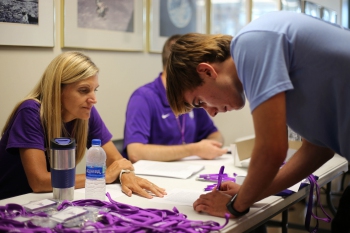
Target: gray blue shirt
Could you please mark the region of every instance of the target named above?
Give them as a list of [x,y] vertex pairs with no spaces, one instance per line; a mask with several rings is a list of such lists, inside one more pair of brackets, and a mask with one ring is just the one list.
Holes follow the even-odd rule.
[[271,97],[281,92],[286,92],[286,104],[287,124],[296,132],[313,144],[329,148],[350,160],[350,55],[350,31],[341,27],[300,13],[280,11],[266,14],[255,20],[241,30],[231,42],[231,55],[236,65],[239,78],[242,82],[244,90],[252,112],[259,105]]

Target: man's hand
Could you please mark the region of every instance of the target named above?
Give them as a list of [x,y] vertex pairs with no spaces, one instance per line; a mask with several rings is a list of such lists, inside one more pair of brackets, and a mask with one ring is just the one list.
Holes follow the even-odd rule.
[[195,148],[193,152],[193,154],[198,156],[202,158],[202,159],[206,159],[209,160],[214,159],[227,153],[227,149],[222,149],[222,143],[219,142],[214,140],[204,139],[197,143],[196,142]]

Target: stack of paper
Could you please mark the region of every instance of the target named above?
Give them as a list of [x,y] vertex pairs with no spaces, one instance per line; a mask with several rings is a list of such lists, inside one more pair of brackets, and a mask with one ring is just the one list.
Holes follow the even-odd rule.
[[204,165],[192,164],[180,162],[163,162],[143,160],[140,160],[133,164],[135,170],[135,174],[138,175],[146,175],[157,176],[177,178],[186,179],[193,175],[194,174],[204,169]]

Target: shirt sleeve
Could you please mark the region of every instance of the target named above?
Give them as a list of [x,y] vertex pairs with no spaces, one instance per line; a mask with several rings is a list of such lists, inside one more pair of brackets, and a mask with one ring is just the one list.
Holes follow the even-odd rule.
[[214,124],[212,120],[208,114],[204,109],[200,108],[198,109],[193,109],[195,115],[196,123],[196,140],[197,142],[207,138],[209,135],[213,133],[218,131],[217,127]]
[[112,135],[106,126],[95,107],[91,108],[91,112],[89,120],[89,127],[88,140],[87,145],[88,143],[88,148],[92,146],[91,145],[92,139],[100,139],[103,146],[105,144],[112,139]]
[[240,35],[231,42],[231,53],[237,69],[238,77],[242,82],[245,93],[250,104],[251,112],[260,104],[273,96],[279,93],[293,88],[289,75],[291,52],[288,40],[284,34],[274,32],[260,31],[250,31]]
[[14,153],[14,150],[18,150],[18,148],[28,148],[37,149],[45,151],[46,150],[45,145],[45,136],[43,128],[41,123],[40,116],[40,107],[35,105],[31,106],[27,106],[23,107],[23,103],[16,113],[14,117],[9,130],[9,134],[8,141],[6,149],[7,149],[9,153]]
[[151,111],[146,99],[142,96],[135,92],[131,97],[128,104],[126,114],[126,119],[124,133],[124,149],[131,143],[136,142],[145,144],[149,142],[150,135],[151,129]]

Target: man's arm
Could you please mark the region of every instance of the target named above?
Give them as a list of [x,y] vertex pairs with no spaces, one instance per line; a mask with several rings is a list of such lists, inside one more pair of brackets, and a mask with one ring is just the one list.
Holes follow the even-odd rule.
[[233,206],[237,211],[242,212],[252,205],[261,195],[261,193],[266,191],[273,181],[286,157],[288,146],[286,120],[286,114],[285,93],[283,92],[272,97],[261,104],[252,111],[255,133],[255,143],[251,157],[250,163],[247,176],[239,191]]
[[[287,188],[304,179],[321,166],[329,159],[333,157],[334,152],[326,148],[313,145],[305,140],[303,140],[303,145],[283,167],[279,171],[269,187],[259,190],[253,187],[251,188],[251,192],[262,192],[258,194],[255,202],[260,200],[268,196],[273,195]],[[224,182],[221,188],[224,191],[213,191],[202,195],[193,203],[194,210],[198,212],[205,212],[211,215],[222,217],[224,217],[228,210],[226,205],[233,196],[238,193],[237,197],[246,195],[240,189],[239,185],[233,182]],[[255,180],[256,186],[260,180],[259,177],[264,175],[261,173]],[[241,211],[234,205],[234,208],[240,212],[242,212],[249,207],[243,207]],[[246,186],[246,181],[243,182]]]
[[289,187],[303,179],[320,167],[334,155],[334,152],[327,148],[316,146],[305,140],[303,140],[302,146],[291,159],[280,169],[281,166],[286,157],[288,146],[285,110],[285,93],[280,93],[266,101],[256,108],[253,112],[253,117],[256,136],[254,149],[252,155],[247,177],[240,189],[236,200],[234,204],[234,208],[239,211],[243,211],[257,201],[270,195],[273,195]]
[[192,155],[196,155],[204,159],[213,159],[226,153],[228,151],[225,149],[221,149],[222,145],[219,141],[205,139],[197,143],[191,143],[183,145],[157,145],[137,143],[131,143],[127,146],[128,156],[131,162],[135,162],[139,160],[169,161],[173,161],[181,159]]
[[223,144],[221,145],[224,145],[224,139],[222,135],[219,131],[215,131],[217,132],[214,132],[209,135],[208,135],[207,139],[214,140],[219,142]]
[[262,199],[268,196],[273,195],[287,188],[304,179],[320,167],[330,159],[334,156],[334,152],[328,148],[317,146],[304,139],[301,147],[283,167],[279,171],[277,175],[270,186],[266,191],[262,193],[258,200]]

